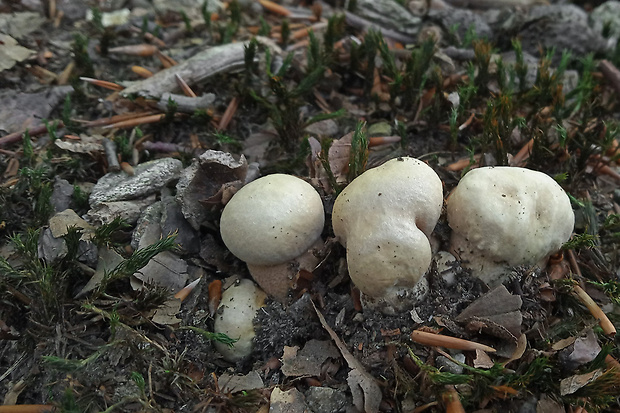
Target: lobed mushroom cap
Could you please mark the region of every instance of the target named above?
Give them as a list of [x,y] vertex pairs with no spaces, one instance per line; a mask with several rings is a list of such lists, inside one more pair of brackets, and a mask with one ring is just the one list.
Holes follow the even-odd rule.
[[380,297],[396,287],[413,287],[429,267],[432,254],[428,238],[433,230],[440,215],[443,202],[443,192],[441,180],[429,166],[417,159],[404,157],[391,160],[376,168],[368,170],[351,182],[336,199],[333,209],[332,222],[335,235],[347,249],[347,260],[351,279],[362,292],[371,296]]
[[296,258],[308,250],[319,238],[324,226],[324,214],[322,201],[319,195],[311,185],[300,179],[290,175],[280,174],[273,174],[258,179],[246,185],[234,195],[223,210],[220,223],[220,230],[224,243],[233,254],[248,264],[257,265],[277,265]]
[[451,244],[454,251],[464,259],[470,261],[471,269],[487,282],[492,281],[485,273],[499,263],[511,266],[535,264],[561,248],[562,244],[570,238],[574,225],[574,215],[568,196],[556,181],[542,172],[516,167],[485,167],[472,170],[465,175],[447,200],[447,213],[449,225],[453,230]]

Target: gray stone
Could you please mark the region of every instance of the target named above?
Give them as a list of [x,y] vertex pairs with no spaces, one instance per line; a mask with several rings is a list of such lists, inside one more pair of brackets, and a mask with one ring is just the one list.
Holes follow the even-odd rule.
[[109,223],[116,218],[122,218],[127,224],[135,224],[144,210],[155,201],[155,196],[153,195],[144,199],[130,201],[104,202],[98,204],[89,210],[87,214],[87,218],[90,223],[100,225]]
[[176,241],[183,252],[189,254],[198,252],[200,248],[198,234],[184,217],[180,206],[173,196],[162,197],[162,215],[161,219],[162,233],[164,236],[172,233],[177,233]]
[[439,24],[447,31],[451,30],[454,27],[456,27],[456,32],[461,42],[465,37],[467,32],[472,26],[478,38],[482,38],[493,39],[493,33],[489,25],[480,14],[468,9],[462,9],[452,8],[454,9],[436,10],[431,10],[429,16]]
[[74,187],[66,180],[56,176],[54,181],[53,190],[50,200],[55,212],[60,212],[68,209],[71,201],[74,190]]
[[315,413],[330,413],[343,412],[347,403],[347,397],[343,392],[329,387],[311,387],[305,393],[307,406]]
[[596,32],[602,34],[604,26],[608,26],[610,31],[609,35],[617,42],[620,37],[620,1],[606,1],[591,12],[589,18],[590,23]]
[[135,250],[139,248],[139,243],[141,239],[148,229],[151,224],[156,224],[161,222],[162,209],[162,205],[161,200],[150,205],[144,210],[142,214],[138,220],[135,228],[132,234],[131,247]]
[[[446,357],[442,355],[438,355],[436,359],[436,366],[442,370],[442,371],[451,373],[456,374],[463,374],[463,367]],[[465,361],[465,356],[461,353],[457,353],[452,357],[456,360],[462,363],[466,362]]]
[[115,173],[108,173],[99,180],[93,189],[89,200],[92,207],[104,202],[121,201],[142,198],[158,192],[167,185],[173,181],[179,178],[182,169],[182,165],[181,161],[171,158],[163,158],[138,165],[134,169],[134,175],[132,176],[123,171]]
[[50,228],[46,228],[40,233],[38,244],[38,257],[44,260],[48,263],[54,262],[66,256],[68,251],[66,244],[63,238],[58,238],[54,237]]
[[404,7],[394,0],[358,0],[355,12],[358,15],[377,24],[382,27],[389,28],[393,30],[413,36],[417,35],[421,26],[421,19],[410,12]]

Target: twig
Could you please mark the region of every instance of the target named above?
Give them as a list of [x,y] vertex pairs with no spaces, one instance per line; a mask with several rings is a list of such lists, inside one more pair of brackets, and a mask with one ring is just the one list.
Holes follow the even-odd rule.
[[178,84],[181,88],[185,95],[185,96],[194,98],[197,97],[197,96],[193,90],[187,84],[178,74],[175,74],[175,77]]
[[568,258],[571,268],[572,271],[580,277],[582,276],[582,274],[579,266],[576,259],[574,251],[572,249],[567,251]]
[[165,92],[161,97],[156,106],[163,111],[167,111],[170,98],[177,104],[176,110],[177,112],[193,114],[196,110],[208,108],[216,98],[213,94],[209,93],[199,97],[190,97],[182,95],[169,93]]
[[104,148],[105,153],[108,164],[108,170],[111,172],[116,172],[120,171],[120,165],[118,159],[116,144],[110,139],[104,138],[102,141],[102,145]]
[[411,333],[410,337],[414,342],[425,345],[442,347],[467,351],[481,350],[487,352],[493,353],[497,351],[493,348],[479,343],[444,335],[431,333],[418,330],[416,330]]
[[80,77],[80,80],[87,82],[96,86],[102,87],[106,89],[117,91],[120,91],[125,89],[125,87],[116,83],[102,80],[85,77]]
[[118,122],[136,118],[138,118],[155,114],[155,112],[151,111],[149,112],[135,112],[112,116],[112,117],[96,119],[97,120],[82,122],[83,121],[78,121],[86,128],[102,126],[113,124]]
[[512,159],[511,166],[521,166],[525,163],[523,162],[528,159],[532,151],[533,146],[534,142],[533,138],[526,143]]
[[290,10],[272,1],[268,0],[259,0],[259,2],[264,8],[273,13],[282,16],[287,17],[291,15],[292,14]]
[[189,86],[193,85],[209,77],[220,73],[238,69],[244,67],[244,52],[247,42],[239,42],[213,47],[203,52],[199,53],[187,60],[175,66],[161,71],[149,78],[135,83],[122,91],[123,96],[136,95],[154,97],[159,97],[166,92],[171,92],[178,88],[177,79],[176,75],[182,77]]
[[233,117],[237,110],[239,103],[239,99],[235,95],[230,102],[220,121],[217,130],[225,130],[228,126]]
[[611,83],[614,88],[619,95],[620,93],[620,70],[612,63],[607,60],[602,60],[599,64],[599,68],[603,74]]
[[152,56],[158,51],[158,47],[154,45],[148,44],[138,44],[136,45],[128,45],[111,48],[108,51],[109,53],[114,54],[121,54],[135,56],[140,56],[145,57]]
[[56,407],[52,405],[36,405],[30,404],[32,405],[0,405],[0,413],[49,413],[57,411]]
[[163,53],[158,50],[156,53],[157,58],[158,58],[164,67],[165,69],[170,68],[178,65],[178,62],[169,56]]
[[156,123],[163,119],[167,115],[163,114],[157,114],[138,118],[134,118],[127,120],[108,125],[103,127],[103,129],[124,128],[129,128],[145,124],[152,123]]
[[131,70],[139,76],[143,78],[149,78],[153,76],[153,72],[141,66],[133,65],[135,66],[132,66]]
[[409,44],[417,42],[415,38],[390,29],[387,29],[379,26],[352,13],[345,11],[345,15],[346,23],[349,25],[362,30],[366,30],[373,29],[377,30],[384,36],[400,42],[405,44]]
[[198,278],[186,286],[175,294],[174,297],[183,301],[186,299],[200,281],[203,278]]
[[585,305],[590,312],[594,318],[598,320],[601,327],[607,336],[612,336],[616,334],[616,330],[613,324],[602,310],[586,292],[579,285],[574,285],[573,288],[574,295]]
[[397,135],[392,136],[370,137],[368,146],[373,147],[387,144],[391,144],[396,143],[401,141],[401,137]]
[[441,397],[443,402],[446,409],[446,413],[466,413],[463,407],[458,393],[453,385],[448,385],[444,387],[446,390],[442,393]]
[[[3,137],[0,137],[0,147],[22,140],[22,136],[27,130],[30,136],[32,137],[40,135],[47,133],[47,125],[41,125],[34,128],[29,128],[22,130],[18,132],[11,133]],[[57,129],[64,127],[64,123],[60,120],[57,125]]]

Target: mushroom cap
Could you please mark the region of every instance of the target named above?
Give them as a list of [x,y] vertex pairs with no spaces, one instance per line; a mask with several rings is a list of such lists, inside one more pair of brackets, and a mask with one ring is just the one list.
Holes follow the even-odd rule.
[[472,170],[464,176],[447,200],[447,215],[449,224],[453,231],[451,243],[454,251],[464,259],[469,260],[474,273],[499,262],[510,266],[535,264],[561,248],[562,244],[570,238],[574,225],[574,215],[568,196],[556,181],[542,172],[516,167],[485,167]]
[[223,241],[231,252],[246,263],[254,265],[277,265],[296,258],[308,250],[319,238],[324,226],[324,212],[321,197],[311,185],[294,176],[282,174],[273,174],[258,179],[246,185],[238,191],[226,205],[221,216],[220,229]]
[[432,254],[428,238],[433,230],[440,215],[443,202],[443,192],[441,180],[429,166],[417,159],[404,157],[393,159],[378,167],[368,170],[351,182],[336,199],[333,209],[332,222],[335,235],[347,249],[347,260],[350,277],[363,293],[375,297],[383,296],[396,287],[413,287],[429,267]]

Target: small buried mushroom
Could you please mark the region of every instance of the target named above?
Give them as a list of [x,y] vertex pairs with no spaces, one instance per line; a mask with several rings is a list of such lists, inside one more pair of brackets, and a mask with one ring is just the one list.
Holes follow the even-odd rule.
[[350,277],[363,294],[367,305],[376,300],[382,311],[401,310],[412,305],[412,301],[403,298],[418,299],[424,294],[427,284],[423,276],[430,266],[432,254],[429,238],[439,218],[443,202],[442,182],[434,171],[426,164],[414,158],[396,158],[376,168],[368,170],[351,182],[336,199],[333,209],[332,222],[335,234],[347,250],[347,260]]
[[220,230],[224,243],[233,254],[247,263],[249,271],[257,282],[269,295],[281,300],[285,299],[294,277],[301,268],[312,271],[319,260],[309,251],[320,243],[320,237],[324,224],[324,214],[322,201],[319,195],[311,185],[296,177],[282,174],[273,174],[258,179],[248,184],[238,191],[227,204],[222,213],[220,224]]
[[449,224],[453,231],[451,239],[451,249],[474,274],[492,287],[501,284],[508,275],[507,269],[519,265],[531,265],[540,264],[556,251],[570,238],[574,224],[574,214],[567,194],[552,178],[542,172],[516,167],[485,167],[472,170],[465,175],[447,199],[447,216]]
[[223,356],[225,360],[232,362],[240,361],[251,354],[253,349],[253,340],[255,336],[253,321],[258,310],[265,305],[266,294],[251,281],[252,280],[244,279],[233,284],[223,292],[220,304],[214,322],[214,333],[225,333],[228,337],[239,340],[231,347],[224,343],[217,341],[215,343],[215,347]]

